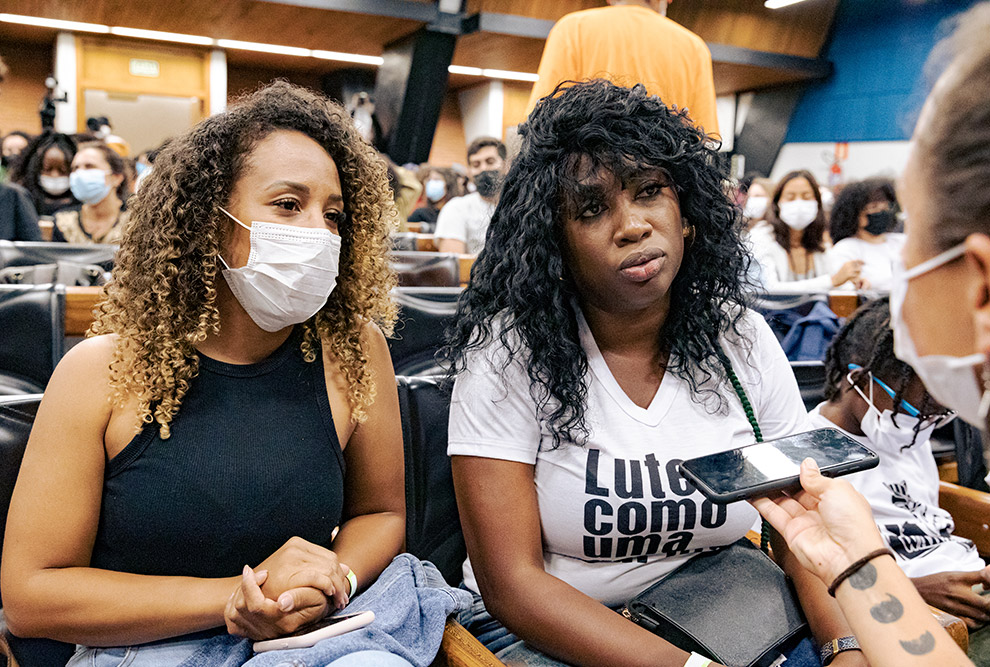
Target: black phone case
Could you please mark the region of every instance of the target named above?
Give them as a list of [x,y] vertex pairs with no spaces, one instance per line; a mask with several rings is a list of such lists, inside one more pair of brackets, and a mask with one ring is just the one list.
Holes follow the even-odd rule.
[[[682,475],[698,488],[705,497],[717,504],[727,504],[766,495],[773,492],[791,489],[798,489],[800,485],[799,476],[795,475],[761,484],[736,490],[728,493],[719,493],[712,489],[697,472],[691,469],[691,463],[696,459],[692,459],[681,463],[679,467]],[[875,452],[864,447],[870,455],[860,460],[825,467],[821,469],[822,475],[828,477],[837,477],[874,468],[879,465],[879,457]],[[747,447],[762,443],[754,443]],[[773,442],[772,440],[761,444]]]

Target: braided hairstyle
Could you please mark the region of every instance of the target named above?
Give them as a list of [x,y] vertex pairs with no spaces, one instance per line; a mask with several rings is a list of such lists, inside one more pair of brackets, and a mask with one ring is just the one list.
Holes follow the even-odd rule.
[[[890,326],[889,298],[885,297],[866,303],[855,312],[833,340],[826,354],[825,363],[826,378],[825,397],[827,401],[838,401],[843,393],[853,390],[851,386],[845,385],[845,378],[851,373],[852,381],[868,395],[871,376],[880,379],[895,391],[893,415],[895,425],[898,415],[903,413],[901,403],[910,383],[916,376],[913,369],[895,356],[893,332]],[[916,405],[923,418],[937,413],[941,407],[925,390],[921,405]],[[848,364],[856,364],[862,368],[852,371],[848,370]],[[923,419],[916,424],[915,437],[922,424]],[[916,443],[914,439],[908,447]]]

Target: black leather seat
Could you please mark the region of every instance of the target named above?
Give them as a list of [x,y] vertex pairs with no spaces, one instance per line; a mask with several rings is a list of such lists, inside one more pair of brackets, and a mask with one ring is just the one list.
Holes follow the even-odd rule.
[[455,320],[457,300],[462,290],[458,288],[446,288],[442,291],[438,288],[400,288],[393,293],[399,305],[399,316],[394,335],[388,342],[396,375],[438,375],[444,372],[435,359],[435,355],[443,344],[445,330]]
[[64,287],[56,285],[0,285],[0,356],[0,395],[42,393],[64,351],[64,326],[65,294]]
[[427,377],[398,377],[398,384],[405,462],[406,518],[406,550],[422,559],[434,563],[450,584],[456,586],[462,579],[462,566],[466,557],[466,549],[461,529],[451,473],[450,460],[446,452],[449,403],[449,392],[439,384],[439,378]]
[[117,249],[117,245],[89,244],[74,244],[55,242],[22,242],[0,241],[0,268],[49,264],[57,264],[60,260],[84,265],[97,265],[106,271],[112,270]]
[[399,286],[415,286],[456,287],[460,285],[460,274],[459,261],[457,255],[449,253],[410,251],[395,251],[392,255],[393,266],[398,275]]
[[[11,497],[30,432],[42,397],[36,394],[12,397],[0,397],[0,553],[2,553],[2,541]],[[50,667],[64,665],[72,655],[75,646],[69,644],[45,639],[19,639],[7,635],[10,646],[21,667]],[[2,593],[0,593],[0,606],[2,606]]]
[[825,400],[825,388],[826,376],[824,363],[820,361],[791,361],[790,365],[798,384],[802,399],[807,410],[810,410]]

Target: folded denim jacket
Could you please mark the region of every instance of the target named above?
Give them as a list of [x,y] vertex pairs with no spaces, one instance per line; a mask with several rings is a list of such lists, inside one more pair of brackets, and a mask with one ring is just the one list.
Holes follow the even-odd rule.
[[178,667],[272,667],[290,665],[297,667],[321,667],[343,656],[363,650],[387,651],[402,657],[418,667],[429,667],[439,649],[447,617],[469,607],[472,599],[470,592],[449,587],[436,567],[409,554],[399,554],[369,588],[352,599],[342,614],[369,610],[375,612],[375,620],[368,626],[339,636],[327,638],[308,648],[279,650],[252,655],[250,640],[228,635],[219,636],[209,641]]

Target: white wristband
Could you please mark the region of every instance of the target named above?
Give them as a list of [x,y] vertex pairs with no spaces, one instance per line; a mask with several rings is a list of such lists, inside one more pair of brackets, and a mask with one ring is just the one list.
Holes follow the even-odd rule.
[[356,576],[353,571],[349,569],[346,577],[350,585],[350,591],[348,597],[349,599],[353,597],[357,591],[358,585]]
[[708,667],[712,664],[711,660],[697,653],[692,652],[685,664],[684,667]]

